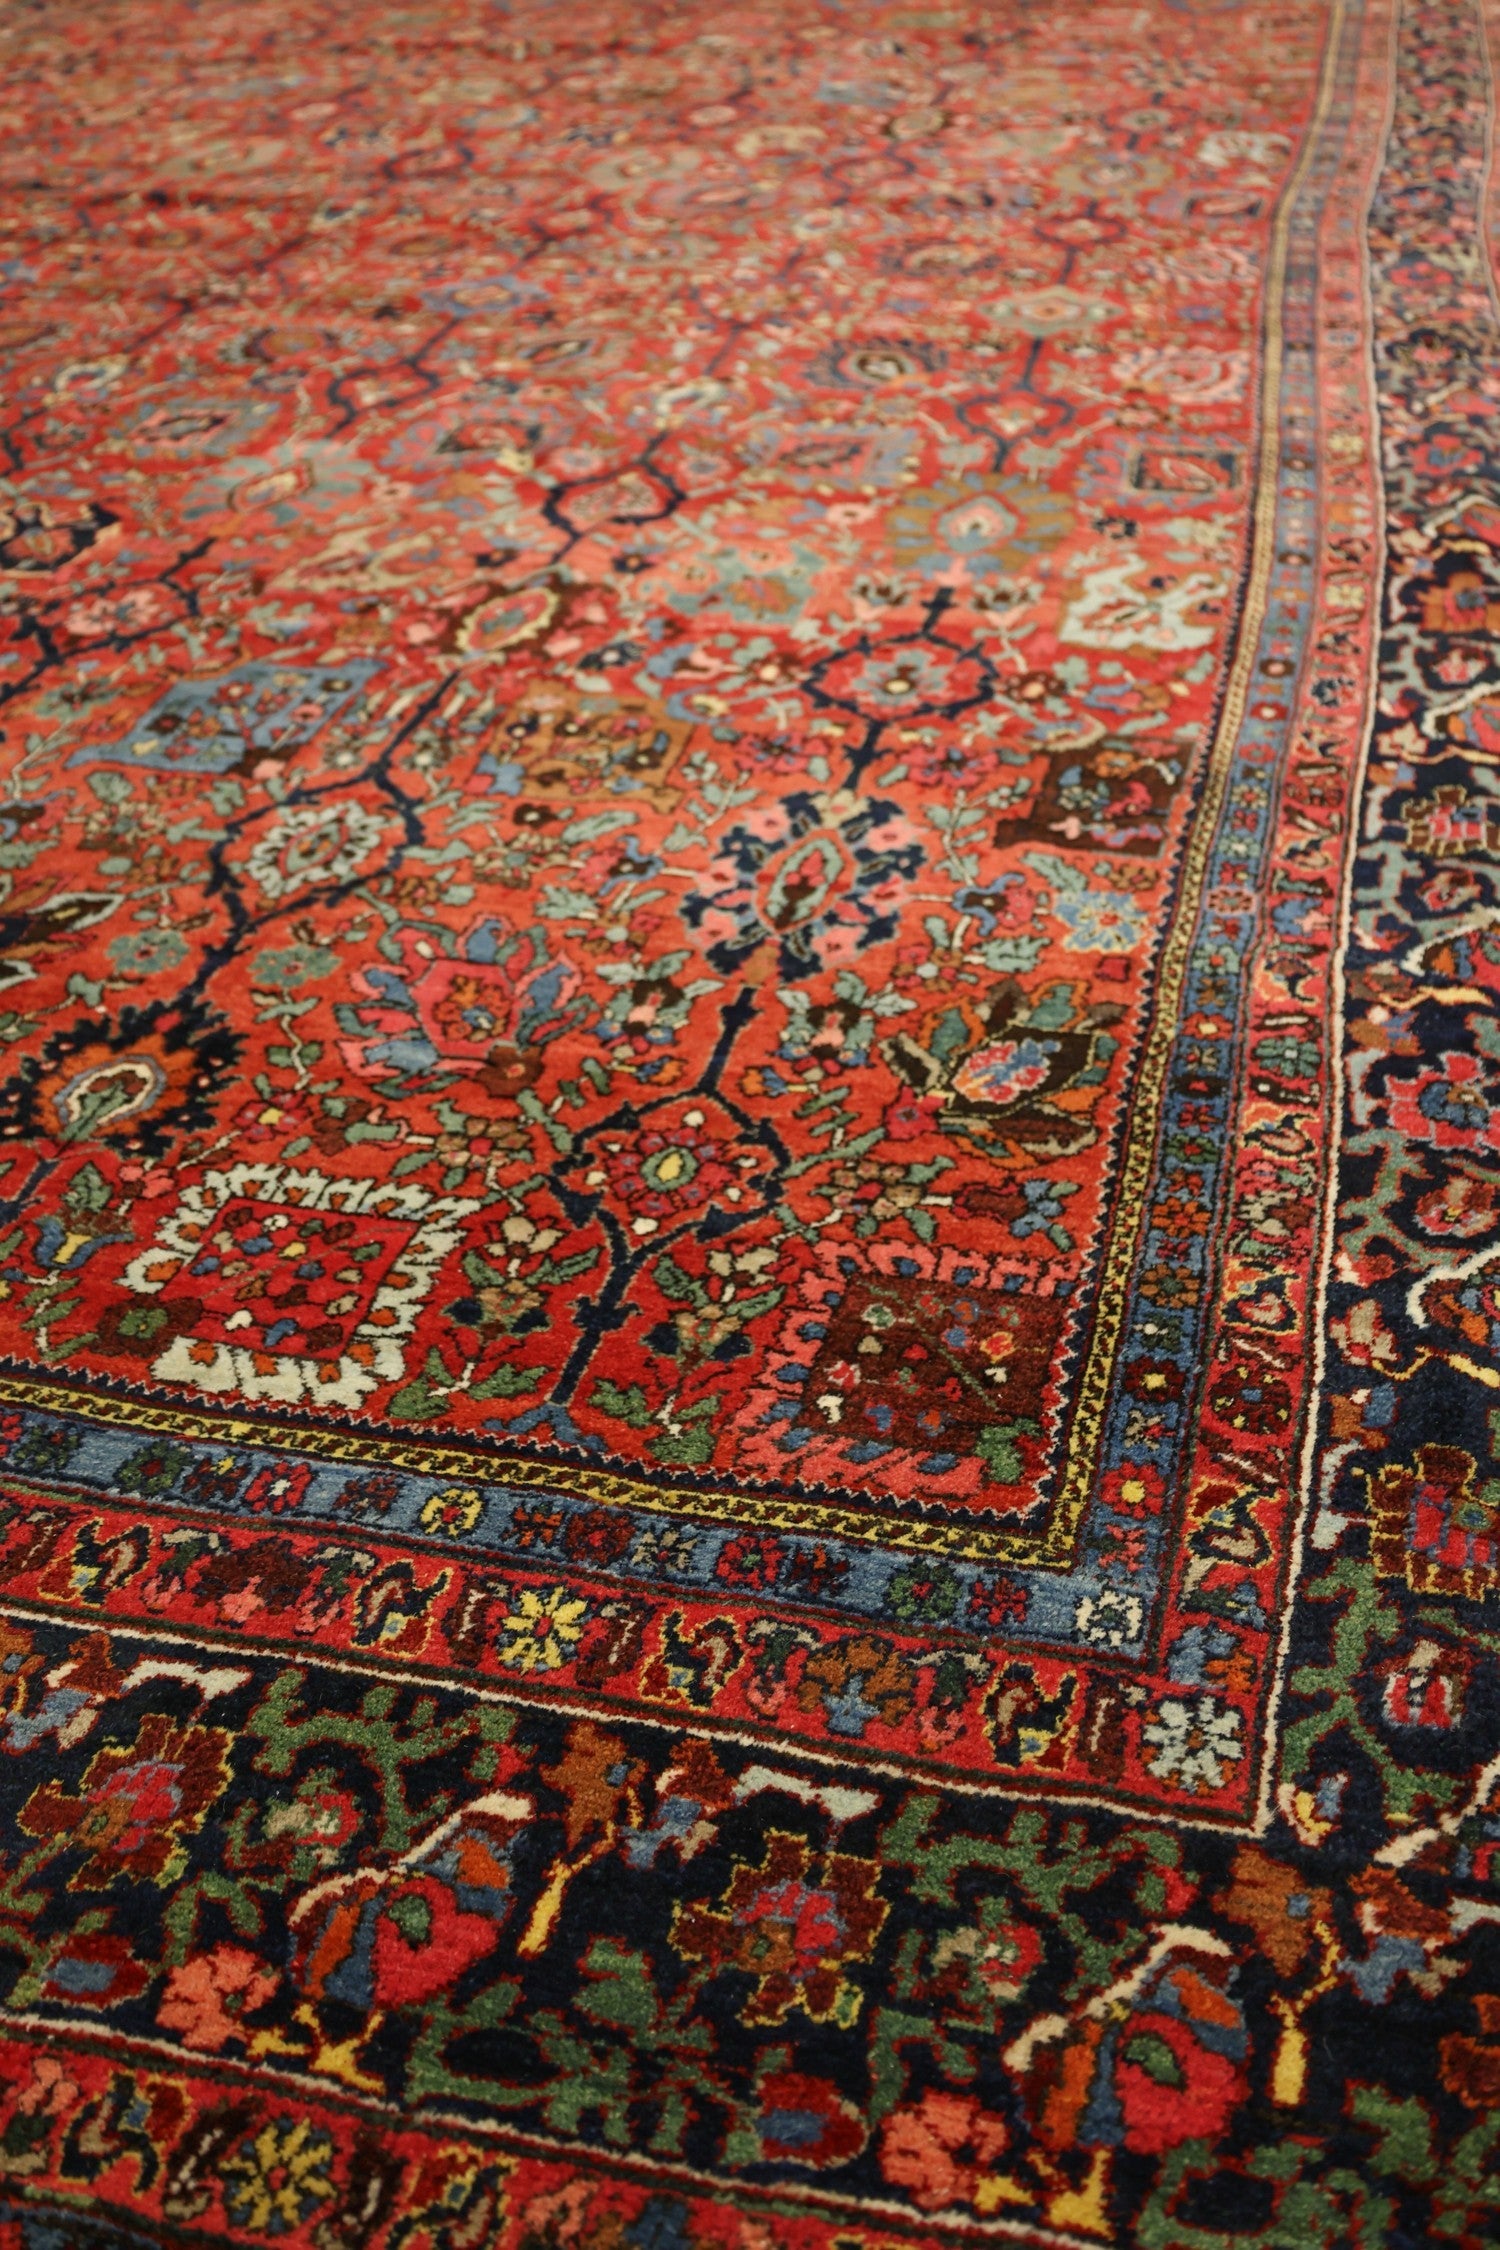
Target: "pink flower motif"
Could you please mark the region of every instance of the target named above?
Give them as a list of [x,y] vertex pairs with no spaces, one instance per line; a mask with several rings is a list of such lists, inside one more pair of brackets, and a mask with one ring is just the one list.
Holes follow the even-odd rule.
[[823,966],[840,964],[854,959],[861,949],[862,928],[836,920],[824,928],[819,939],[818,950]]
[[[767,842],[778,842],[784,839],[790,830],[785,807],[778,802],[763,806],[749,808],[741,815],[740,824],[750,835]],[[715,862],[714,872],[724,868],[723,879],[727,885],[735,880],[735,870],[729,869],[726,862]]]
[[704,911],[698,925],[705,949],[710,945],[733,941],[739,935],[740,923],[738,917],[721,909],[709,908]]

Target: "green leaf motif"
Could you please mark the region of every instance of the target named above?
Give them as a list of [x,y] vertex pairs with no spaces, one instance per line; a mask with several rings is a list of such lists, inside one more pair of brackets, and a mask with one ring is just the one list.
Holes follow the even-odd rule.
[[1024,1459],[1016,1441],[1018,1436],[1036,1434],[1037,1424],[1028,1417],[1007,1424],[991,1425],[982,1430],[976,1442],[975,1451],[985,1465],[994,1481],[1005,1484],[1014,1484],[1020,1480],[1024,1470]]

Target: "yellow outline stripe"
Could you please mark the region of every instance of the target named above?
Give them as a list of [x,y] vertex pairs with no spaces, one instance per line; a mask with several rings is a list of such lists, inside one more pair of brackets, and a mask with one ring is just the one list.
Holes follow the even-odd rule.
[[1343,45],[1346,0],[1333,1],[1315,105],[1297,164],[1282,193],[1272,232],[1266,291],[1264,368],[1260,406],[1262,445],[1251,522],[1251,562],[1238,637],[1199,810],[1188,840],[1184,881],[1167,941],[1139,1077],[1141,1087],[1118,1180],[1116,1220],[1100,1264],[1095,1300],[1096,1310],[1058,1503],[1039,1564],[1051,1559],[1060,1531],[1070,1548],[1094,1477],[1112,1373],[1119,1349],[1128,1283],[1146,1222],[1145,1200],[1172,1046],[1177,1034],[1188,959],[1203,892],[1207,861],[1219,823],[1266,612],[1272,565],[1280,467],[1280,415],[1286,273],[1291,220],[1332,109]]
[[1096,1467],[1110,1382],[1119,1350],[1126,1289],[1145,1223],[1145,1198],[1192,940],[1267,607],[1280,466],[1280,406],[1286,274],[1292,217],[1332,110],[1345,29],[1346,0],[1332,1],[1313,112],[1273,221],[1266,283],[1259,467],[1250,513],[1251,562],[1236,643],[1200,804],[1187,839],[1182,887],[1167,939],[1115,1195],[1116,1218],[1100,1262],[1094,1318],[1061,1486],[1046,1534],[1034,1539],[994,1526],[882,1517],[877,1503],[856,1507],[779,1494],[663,1486],[624,1472],[518,1458],[501,1460],[458,1446],[369,1435],[328,1425],[305,1426],[229,1414],[210,1416],[179,1405],[99,1396],[87,1390],[0,1375],[0,1400],[123,1427],[233,1447],[254,1446],[352,1466],[381,1466],[670,1515],[977,1561],[1058,1568],[1069,1563]]

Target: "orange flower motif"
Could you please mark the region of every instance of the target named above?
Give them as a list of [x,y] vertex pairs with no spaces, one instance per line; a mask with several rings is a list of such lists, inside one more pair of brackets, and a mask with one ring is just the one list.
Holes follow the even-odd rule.
[[976,2097],[929,2090],[915,2106],[898,2109],[887,2119],[882,2133],[880,2159],[885,2178],[894,2185],[905,2188],[922,2211],[938,2211],[959,2203],[973,2203],[979,2182],[1003,2152],[1009,2135],[1004,2119],[983,2109]]
[[172,1971],[156,2018],[163,2029],[178,2034],[184,2045],[199,2052],[219,2053],[233,2039],[245,2037],[241,2018],[266,2004],[276,1990],[276,1978],[266,1973],[256,1956],[236,1946],[219,1946],[211,1953],[195,1957]]

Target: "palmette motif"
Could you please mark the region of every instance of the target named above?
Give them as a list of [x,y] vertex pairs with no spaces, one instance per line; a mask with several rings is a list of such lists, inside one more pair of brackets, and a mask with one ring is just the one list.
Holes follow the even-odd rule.
[[955,2238],[1182,2249],[1486,2242],[1499,2222],[1495,1369],[1500,1053],[1494,1041],[1500,330],[1489,238],[1493,72],[1478,0],[1206,6],[676,10],[254,7],[143,18],[132,2],[14,19],[4,302],[0,903],[0,1556],[0,2240],[6,2247],[278,2241],[301,2250],[869,2250]]

